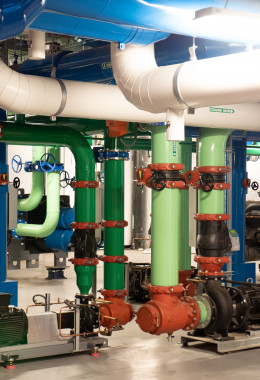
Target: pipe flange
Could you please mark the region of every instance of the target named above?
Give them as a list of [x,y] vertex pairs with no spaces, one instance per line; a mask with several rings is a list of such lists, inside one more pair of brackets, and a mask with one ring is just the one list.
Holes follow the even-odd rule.
[[203,294],[203,295],[194,296],[193,298],[198,305],[199,310],[199,314],[201,317],[201,311],[200,304],[201,302],[204,306],[206,310],[207,316],[204,322],[200,322],[200,318],[199,317],[199,322],[196,327],[198,329],[203,329],[207,327],[210,324],[213,312],[212,313],[213,308],[212,301],[208,295],[207,294]]
[[82,266],[94,266],[98,265],[99,261],[97,258],[72,258],[72,259],[68,261],[71,261],[73,265]]
[[99,182],[95,181],[72,181],[71,186],[73,188],[95,188],[99,187]]
[[218,221],[229,220],[229,215],[227,214],[197,214],[197,212],[194,216],[195,221],[196,220],[209,221]]
[[128,261],[128,257],[126,255],[112,256],[102,255],[104,256],[101,256],[100,260],[107,263],[124,263]]
[[220,271],[223,266],[223,265],[228,263],[230,259],[226,256],[220,257],[211,257],[197,256],[197,255],[194,257],[195,263],[196,261],[201,269],[197,272],[199,276],[208,277],[223,277],[224,275],[224,271]]
[[185,296],[181,296],[180,298],[179,296],[180,301],[187,303],[189,303],[189,304],[191,308],[191,313],[189,313],[189,322],[185,328],[183,329],[186,331],[190,331],[195,329],[199,323],[200,317],[200,313],[198,304],[195,302],[194,297]]
[[101,223],[102,227],[109,228],[123,228],[128,226],[128,222],[124,220],[118,221],[109,221],[103,220]]
[[128,293],[126,289],[118,290],[108,290],[105,289],[101,290],[101,292],[102,296],[108,298],[113,297],[117,297],[122,298],[128,295]]
[[71,227],[74,229],[86,230],[93,229],[98,229],[99,227],[99,223],[93,222],[73,222],[72,224],[71,222]]
[[184,289],[182,284],[178,284],[180,285],[170,286],[160,286],[148,285],[147,288],[150,294],[182,294]]
[[158,164],[149,164],[147,167],[151,170],[157,171],[172,170],[176,171],[185,169],[184,168],[184,164],[178,163],[162,163]]
[[197,168],[194,169],[199,171],[199,173],[229,173],[230,171],[230,167],[226,166],[201,166]]

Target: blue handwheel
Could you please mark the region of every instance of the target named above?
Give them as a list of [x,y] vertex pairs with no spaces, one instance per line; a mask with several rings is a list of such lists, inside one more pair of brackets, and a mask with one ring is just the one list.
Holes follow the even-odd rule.
[[39,163],[42,170],[46,172],[51,172],[55,169],[56,165],[56,163],[55,159],[53,155],[49,153],[47,153],[43,155],[42,156]]
[[12,168],[15,173],[19,173],[21,171],[22,167],[22,160],[20,156],[18,155],[14,155],[16,156],[13,156],[11,163]]

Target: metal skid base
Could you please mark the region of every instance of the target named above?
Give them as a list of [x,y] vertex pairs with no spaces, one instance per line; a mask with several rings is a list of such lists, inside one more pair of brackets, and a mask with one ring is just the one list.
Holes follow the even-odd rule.
[[[181,342],[184,347],[195,347],[196,343],[214,344],[218,353],[225,353],[242,350],[260,347],[260,330],[256,331],[251,331],[247,333],[230,333],[229,336],[234,339],[223,341],[219,341],[207,336],[203,337],[189,335],[189,334],[181,336]],[[193,344],[189,346],[189,343],[193,343]]]
[[5,362],[23,360],[37,358],[46,357],[85,351],[90,350],[97,348],[102,348],[108,346],[108,341],[106,338],[96,337],[90,337],[85,339],[84,338],[80,339],[79,345],[79,349],[75,350],[74,339],[40,343],[36,343],[20,345],[4,347],[0,347],[0,362]]

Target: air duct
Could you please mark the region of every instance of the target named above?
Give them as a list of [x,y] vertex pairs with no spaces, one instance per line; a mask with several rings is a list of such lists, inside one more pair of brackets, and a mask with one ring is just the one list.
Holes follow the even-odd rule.
[[150,45],[141,49],[135,46],[129,46],[124,50],[120,50],[115,44],[111,44],[111,59],[114,76],[119,87],[128,101],[140,109],[155,113],[165,113],[169,125],[167,139],[174,140],[184,139],[184,109],[192,109],[210,106],[216,106],[220,104],[255,102],[260,100],[259,92],[260,80],[258,65],[260,60],[260,50],[207,59],[199,61],[195,60],[176,65],[158,67],[155,60],[154,51],[154,46]]

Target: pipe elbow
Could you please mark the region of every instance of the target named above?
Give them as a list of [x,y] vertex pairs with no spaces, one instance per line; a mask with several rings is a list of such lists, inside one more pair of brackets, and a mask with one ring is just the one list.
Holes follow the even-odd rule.
[[[154,48],[153,44],[141,48],[136,46],[127,46],[124,50],[120,50],[116,43],[111,43],[111,60],[114,76],[119,88],[127,100],[140,109],[154,113],[166,112],[169,108],[182,109],[187,108],[187,106],[179,102],[174,91],[174,78],[178,76],[179,70],[179,65],[173,65],[162,67],[158,67],[155,59]],[[175,91],[178,90],[176,85]]]

